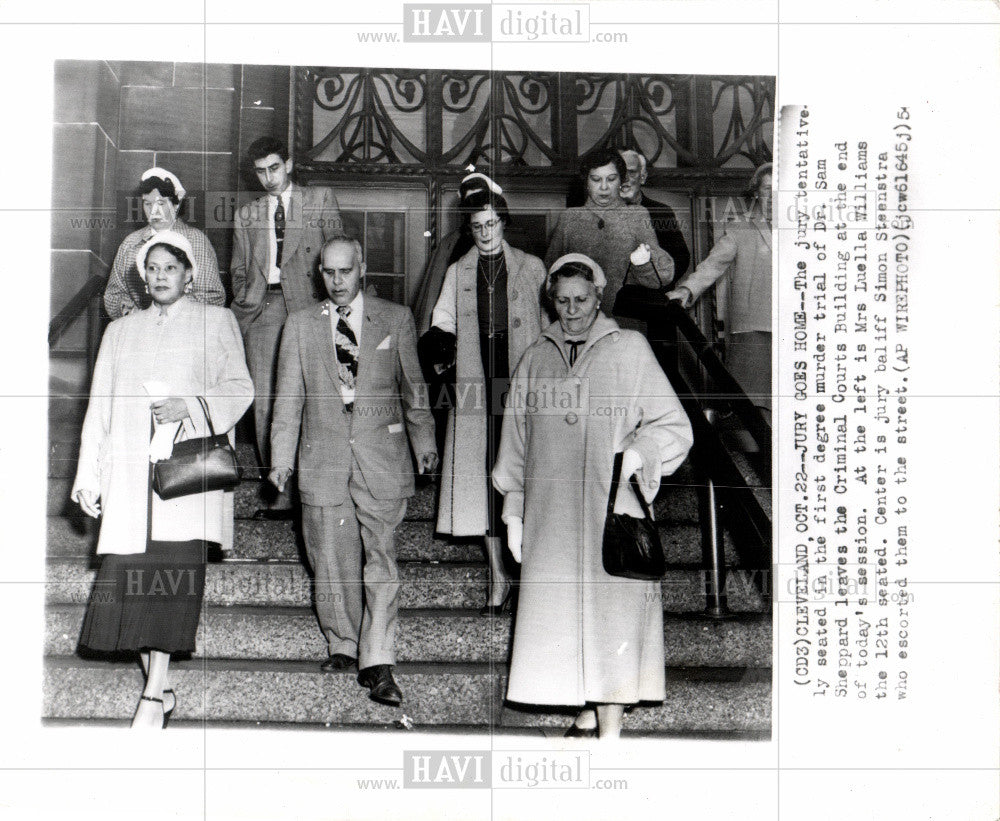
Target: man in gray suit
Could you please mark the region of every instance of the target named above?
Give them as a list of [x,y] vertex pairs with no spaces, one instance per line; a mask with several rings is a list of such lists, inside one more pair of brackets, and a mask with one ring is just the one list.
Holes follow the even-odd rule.
[[[331,188],[296,186],[291,181],[293,162],[283,141],[263,136],[251,144],[247,152],[266,195],[240,208],[234,219],[234,242],[231,270],[233,297],[231,307],[243,334],[248,366],[255,388],[254,410],[257,446],[262,465],[269,465],[269,431],[275,385],[274,374],[282,328],[288,313],[318,303],[323,296],[316,272],[320,249],[325,240],[343,231],[337,200]],[[257,518],[290,518],[290,500],[283,494],[273,509],[257,511]]]
[[435,470],[438,459],[426,387],[417,358],[415,325],[409,309],[364,293],[360,288],[365,269],[360,243],[344,236],[329,239],[322,248],[320,270],[330,299],[290,314],[285,324],[278,365],[278,389],[271,429],[272,483],[281,491],[292,474],[297,452],[304,542],[315,577],[316,610],[330,656],[320,667],[328,673],[359,665],[359,683],[370,688],[373,700],[398,706],[403,696],[392,675],[399,592],[394,536],[414,487],[407,433],[421,473]]

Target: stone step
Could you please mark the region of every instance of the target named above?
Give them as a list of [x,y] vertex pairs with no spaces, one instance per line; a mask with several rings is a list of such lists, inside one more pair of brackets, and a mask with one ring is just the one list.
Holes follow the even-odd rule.
[[[327,648],[312,611],[306,607],[286,608],[206,607],[203,612],[197,643],[197,656],[204,658],[293,660],[325,659]],[[511,616],[483,617],[474,610],[413,609],[401,611],[395,640],[396,657],[401,661],[442,662],[507,662],[511,632]],[[753,614],[726,621],[712,621],[668,615],[665,620],[664,637],[667,665],[682,667],[715,666],[768,666],[771,658],[771,614]],[[45,654],[57,656],[72,655],[76,650],[85,605],[52,605],[47,608]]]
[[[298,560],[305,556],[293,522],[237,520],[235,524],[234,547],[235,558],[250,560]],[[397,530],[396,538],[398,559],[420,561],[476,562],[484,560],[483,546],[477,541],[451,541],[434,537],[432,521],[404,521]],[[88,556],[94,553],[97,535],[97,523],[77,511],[72,517],[50,517],[48,521],[48,556],[53,557]],[[662,524],[660,534],[668,563],[675,565],[701,565],[701,530],[695,525],[676,525]],[[737,558],[729,534],[724,534],[726,562],[733,567],[737,565]]]
[[[674,477],[667,477],[654,504],[655,517],[662,523],[696,524],[698,520],[697,500],[694,488],[688,485],[674,483]],[[270,499],[271,486],[261,479],[245,479],[235,491],[235,514],[237,519],[248,519]],[[406,519],[414,521],[435,521],[437,514],[437,483],[418,479],[416,491],[407,504]],[[74,477],[70,476],[49,478],[48,487],[48,515],[75,515],[79,509],[69,498]],[[72,469],[75,475],[75,461]]]
[[[293,723],[347,727],[394,727],[405,715],[417,730],[444,726],[484,732],[537,728],[540,733],[557,736],[571,722],[568,714],[513,709],[502,701],[506,686],[506,668],[491,664],[399,664],[394,674],[405,696],[401,709],[374,703],[356,682],[354,673],[323,674],[310,662],[243,662],[192,660],[171,663],[171,679],[179,698],[174,720],[180,727],[185,722]],[[679,671],[667,668],[666,700],[662,705],[638,706],[626,715],[623,730],[651,734],[682,735],[712,733],[757,737],[770,734],[770,673],[769,669],[722,671]],[[47,719],[127,722],[132,716],[143,678],[136,664],[60,658],[45,660],[42,715]]]
[[[217,606],[309,606],[311,601],[311,580],[303,565],[298,562],[252,562],[227,561],[207,565],[205,604]],[[484,603],[488,575],[485,564],[400,562],[399,566],[401,585],[401,607],[406,608],[477,608]],[[89,558],[49,559],[46,571],[46,601],[52,604],[82,604],[88,600],[96,573]],[[704,610],[705,575],[699,570],[671,569],[661,584],[665,611],[681,613],[695,613]],[[756,578],[752,572],[736,570],[727,575],[727,592],[730,608],[736,612],[764,612],[766,604],[755,587]]]

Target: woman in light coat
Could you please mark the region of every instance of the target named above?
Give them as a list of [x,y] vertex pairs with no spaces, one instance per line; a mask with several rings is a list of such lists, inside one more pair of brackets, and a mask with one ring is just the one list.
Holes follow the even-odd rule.
[[507,698],[531,704],[576,705],[582,710],[567,735],[618,736],[625,705],[665,698],[662,607],[659,582],[610,577],[602,568],[601,545],[615,453],[624,452],[621,486],[614,511],[642,517],[641,508],[626,480],[636,474],[647,501],[656,496],[661,476],[670,474],[683,462],[693,441],[687,416],[642,334],[624,329],[598,311],[605,281],[602,269],[584,254],[569,254],[554,262],[545,288],[559,317],[524,354],[513,378],[505,414],[500,452],[493,473],[494,486],[505,496],[503,512],[512,552],[522,567]]
[[173,441],[208,435],[208,424],[197,397],[205,397],[216,433],[230,433],[251,402],[253,390],[236,321],[230,310],[197,302],[190,296],[198,275],[191,244],[183,234],[162,230],[140,248],[136,259],[153,304],[111,323],[104,335],[93,375],[90,400],[82,432],[78,470],[71,494],[89,516],[102,518],[97,551],[103,558],[81,632],[80,645],[101,652],[138,651],[147,676],[132,727],[163,727],[178,700],[166,677],[171,652],[193,652],[204,586],[206,544],[223,539],[223,491],[188,495],[166,501],[150,490],[151,461],[169,456]]
[[[503,238],[505,226],[510,222],[509,209],[498,186],[489,179],[490,189],[470,192],[463,201],[461,208],[476,245],[448,269],[432,317],[432,329],[446,338],[453,338],[456,373],[455,406],[450,415],[445,439],[437,531],[455,536],[484,536],[491,580],[483,615],[495,614],[510,604],[512,587],[502,561],[503,526],[500,516],[501,499],[490,489],[489,480],[499,442],[502,407],[500,400],[512,370],[530,344],[538,337],[542,324],[540,293],[546,272],[540,259],[510,246]],[[450,365],[446,349],[437,365],[444,368]]]

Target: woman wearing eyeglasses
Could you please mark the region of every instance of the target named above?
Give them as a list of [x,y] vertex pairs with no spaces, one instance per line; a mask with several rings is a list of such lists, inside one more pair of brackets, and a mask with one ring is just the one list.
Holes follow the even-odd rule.
[[[542,261],[509,245],[503,237],[511,216],[500,186],[483,175],[487,190],[473,191],[461,201],[462,216],[474,240],[474,247],[448,268],[430,321],[433,328],[455,340],[456,400],[446,432],[437,531],[455,536],[483,536],[490,569],[490,583],[483,615],[497,614],[510,607],[512,587],[502,560],[504,529],[501,519],[502,499],[489,483],[499,444],[505,390],[512,369],[540,333],[543,323],[539,296],[546,274]],[[448,345],[443,345],[441,360],[449,360]],[[451,366],[450,360],[434,364],[443,369]]]

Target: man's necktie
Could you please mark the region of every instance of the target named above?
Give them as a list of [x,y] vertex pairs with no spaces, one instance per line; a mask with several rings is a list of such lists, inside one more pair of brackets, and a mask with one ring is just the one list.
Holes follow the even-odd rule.
[[277,204],[274,213],[274,227],[276,242],[276,250],[275,265],[280,268],[282,261],[283,242],[285,231],[285,211],[280,194],[277,198]]
[[350,306],[337,306],[339,317],[337,324],[335,343],[337,356],[339,377],[343,386],[350,390],[354,390],[358,366],[358,346],[357,339],[353,331],[346,321],[351,312]]
[[568,357],[570,368],[574,365],[578,355],[579,348],[585,344],[586,340],[566,340],[566,343],[569,347],[569,353]]

